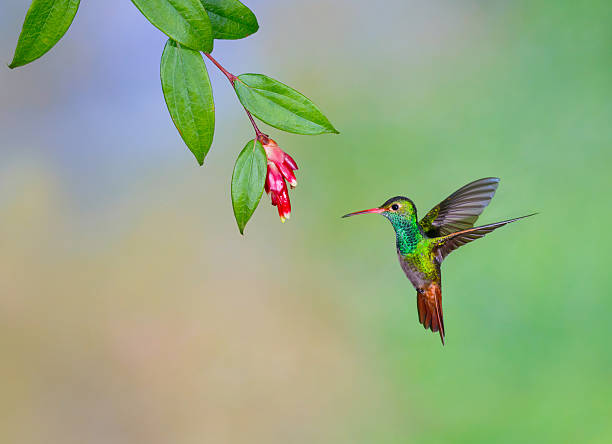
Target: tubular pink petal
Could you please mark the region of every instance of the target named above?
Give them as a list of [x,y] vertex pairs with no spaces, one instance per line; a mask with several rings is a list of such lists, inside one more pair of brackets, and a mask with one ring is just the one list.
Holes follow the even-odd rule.
[[264,188],[269,195],[273,206],[277,206],[279,216],[282,222],[290,218],[291,211],[291,207],[286,180],[292,188],[297,186],[297,180],[294,171],[298,169],[297,165],[294,159],[280,148],[278,146],[274,140],[268,138],[268,142],[263,146],[265,150],[267,158],[267,174]]
[[296,162],[295,161],[289,154],[285,153],[285,161],[292,170],[298,170],[298,167]]
[[291,185],[293,187],[297,186],[297,180],[292,170],[290,169],[283,163],[283,164],[278,165],[281,172],[284,177]]
[[278,212],[279,216],[284,223],[284,219],[285,220],[290,218],[290,210],[288,210],[284,209],[281,205],[278,205]]
[[263,146],[266,153],[267,159],[275,163],[281,163],[284,159],[285,152],[281,149],[274,142],[274,145],[268,144]]
[[282,174],[279,170],[276,165],[272,163],[268,163],[268,167],[267,171],[268,173],[266,181],[267,181],[269,189],[273,191],[280,191],[285,185],[284,180]]
[[286,187],[278,196],[278,203],[279,201],[278,207],[279,215],[288,219],[290,217],[291,209],[290,201],[288,195]]

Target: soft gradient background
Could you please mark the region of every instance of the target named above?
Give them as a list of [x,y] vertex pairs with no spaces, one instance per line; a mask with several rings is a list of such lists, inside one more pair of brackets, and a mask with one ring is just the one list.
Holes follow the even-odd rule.
[[[29,1],[4,1],[0,7],[0,301],[0,441],[7,443],[207,443],[612,442],[612,387],[610,237],[612,173],[612,9],[610,2],[396,1],[246,0],[258,17],[262,30],[244,41],[216,43],[215,56],[234,72],[262,72],[292,85],[315,100],[341,132],[339,136],[298,137],[271,129],[270,134],[299,162],[299,187],[292,192],[293,218],[283,226],[265,196],[242,238],[234,223],[228,191],[233,162],[253,131],[223,76],[210,67],[219,119],[213,147],[201,169],[182,143],[165,109],[159,79],[159,60],[165,39],[128,1],[84,2],[68,35],[43,59],[14,71],[7,69]],[[537,211],[541,215],[504,228],[450,256],[443,266],[447,345],[418,325],[414,291],[398,266],[391,227],[381,217],[338,218],[346,212],[372,207],[399,193],[414,198],[422,213],[472,179],[492,175],[503,178],[497,195],[481,219],[484,223]]]

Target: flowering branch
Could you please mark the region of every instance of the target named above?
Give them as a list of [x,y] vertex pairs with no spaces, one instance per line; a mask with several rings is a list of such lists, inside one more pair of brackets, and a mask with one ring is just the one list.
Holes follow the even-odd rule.
[[[313,102],[289,86],[262,74],[247,74],[235,75],[224,68],[211,54],[215,39],[243,39],[260,29],[256,17],[250,9],[237,0],[174,0],[169,3],[165,0],[132,0],[132,2],[149,21],[169,37],[162,54],[161,65],[161,80],[164,97],[172,119],[182,139],[201,166],[212,145],[215,126],[215,110],[211,85],[202,53],[227,77],[244,109],[255,132],[255,139],[249,142],[238,156],[232,178],[232,202],[236,219],[241,233],[258,205],[264,190],[269,194],[273,205],[277,206],[281,222],[289,218],[291,209],[286,182],[292,187],[298,185],[294,172],[298,166],[290,155],[281,150],[274,140],[260,130],[255,119],[262,121],[275,128],[294,134],[313,135],[338,132]],[[60,40],[69,28],[77,12],[80,0],[66,0],[48,1],[33,0],[27,13],[10,68],[26,65],[42,56]],[[65,14],[52,14],[58,3],[62,3]]]

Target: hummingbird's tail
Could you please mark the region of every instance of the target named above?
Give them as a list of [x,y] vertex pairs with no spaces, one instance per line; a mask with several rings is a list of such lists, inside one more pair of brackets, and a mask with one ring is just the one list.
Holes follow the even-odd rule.
[[417,305],[420,323],[427,329],[431,329],[434,332],[439,332],[442,343],[444,346],[445,331],[443,317],[441,295],[441,287],[439,282],[432,282],[417,289]]

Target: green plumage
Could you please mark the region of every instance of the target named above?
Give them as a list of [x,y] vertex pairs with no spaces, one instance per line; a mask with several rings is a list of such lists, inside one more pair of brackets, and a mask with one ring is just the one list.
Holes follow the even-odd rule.
[[437,243],[425,235],[417,218],[417,212],[413,202],[407,198],[397,197],[391,203],[389,209],[393,205],[399,205],[398,211],[386,211],[381,214],[390,221],[396,233],[396,247],[400,261],[410,265],[410,267],[421,272],[428,279],[433,280],[440,277],[440,271],[435,262],[434,249]]
[[491,200],[497,188],[499,179],[495,178],[485,178],[473,182],[456,191],[430,211],[422,220],[418,221],[416,207],[410,199],[400,196],[389,199],[379,207],[345,215],[346,217],[358,214],[373,213],[381,214],[391,222],[396,235],[396,248],[401,267],[417,291],[417,304],[420,322],[427,328],[439,332],[443,343],[445,334],[441,303],[441,263],[448,254],[461,246],[481,237],[502,226],[528,216],[513,219],[477,227],[473,227],[478,217]]

